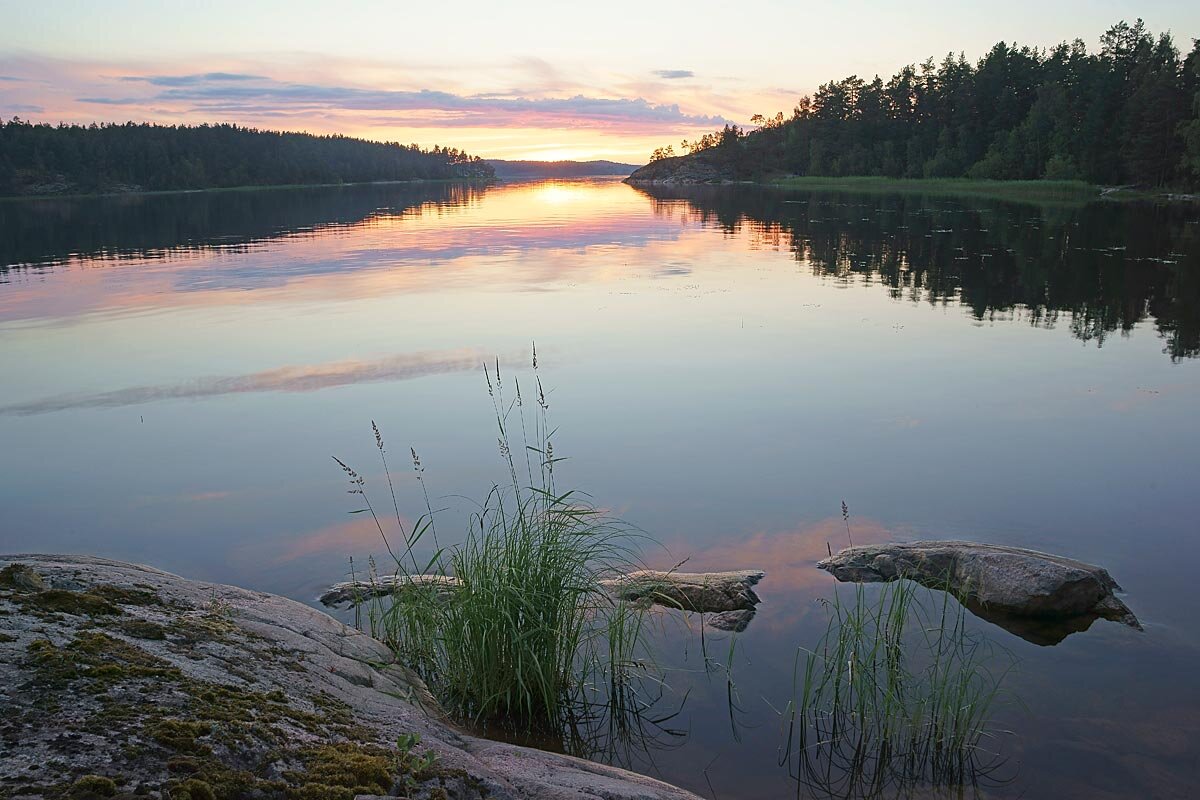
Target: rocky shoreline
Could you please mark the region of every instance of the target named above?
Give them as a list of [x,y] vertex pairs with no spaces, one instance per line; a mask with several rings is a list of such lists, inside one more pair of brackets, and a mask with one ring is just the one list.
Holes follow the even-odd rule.
[[692,793],[644,776],[576,758],[478,738],[450,724],[417,676],[395,662],[385,645],[309,606],[274,595],[190,580],[152,568],[86,556],[0,555],[0,729],[0,798],[134,797],[191,800],[243,797],[351,800],[356,797],[461,798],[608,798],[612,800],[696,800]]
[[623,182],[632,186],[647,185],[730,184],[737,180],[733,171],[727,163],[718,163],[701,154],[695,155],[669,157],[653,161],[633,172]]

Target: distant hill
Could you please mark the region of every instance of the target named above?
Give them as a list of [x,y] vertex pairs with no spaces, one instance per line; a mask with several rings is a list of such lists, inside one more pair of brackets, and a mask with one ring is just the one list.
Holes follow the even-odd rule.
[[493,168],[498,179],[532,178],[543,177],[574,177],[607,175],[626,176],[638,169],[639,165],[619,163],[606,160],[578,161],[543,161],[484,159],[485,163]]
[[302,133],[258,130],[230,124],[188,126],[141,124],[63,125],[33,124],[16,118],[0,125],[0,195],[37,195],[178,190],[296,184],[331,184],[423,180],[492,180],[492,167],[458,149],[377,142],[336,135],[319,136]]
[[790,115],[751,118],[757,128],[748,132],[732,125],[683,145],[684,155],[676,156],[673,145],[658,149],[651,162],[626,179],[633,184],[714,183],[772,180],[784,176],[1083,180],[1091,184],[1184,187],[1200,186],[1200,39],[1183,58],[1169,33],[1154,36],[1139,19],[1134,25],[1119,23],[1102,35],[1100,52],[1089,53],[1081,40],[1044,49],[999,42],[976,64],[956,55],[904,67],[889,79],[852,76],[822,84],[812,96],[802,97]]

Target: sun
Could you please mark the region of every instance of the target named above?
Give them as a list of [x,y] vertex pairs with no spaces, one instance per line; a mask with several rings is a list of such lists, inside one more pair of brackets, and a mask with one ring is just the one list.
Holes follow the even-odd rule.
[[586,198],[586,192],[578,188],[560,184],[548,184],[537,188],[535,196],[539,202],[558,205],[577,201]]

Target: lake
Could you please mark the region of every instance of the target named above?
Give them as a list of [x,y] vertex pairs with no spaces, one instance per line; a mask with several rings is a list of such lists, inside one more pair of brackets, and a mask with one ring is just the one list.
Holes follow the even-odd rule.
[[[813,647],[826,626],[835,581],[813,565],[828,552],[855,542],[955,538],[1041,549],[1106,566],[1146,630],[1100,621],[1053,644],[1027,640],[970,616],[967,625],[997,649],[1004,674],[988,768],[967,779],[969,797],[1191,797],[1200,776],[1200,593],[1194,590],[1200,546],[1200,206],[1104,203],[1031,205],[978,198],[792,191],[738,186],[640,189],[601,179],[471,188],[448,185],[384,185],[0,202],[0,552],[85,552],[154,565],[195,579],[233,583],[314,603],[322,588],[383,551],[376,528],[355,509],[333,455],[359,468],[376,492],[385,492],[370,423],[376,421],[399,467],[398,506],[411,520],[426,506],[406,459],[414,447],[446,532],[504,475],[482,363],[498,363],[504,380],[530,383],[534,342],[563,461],[558,478],[662,543],[644,554],[655,567],[764,568],[759,616],[738,637],[664,622],[659,637],[668,684],[657,707],[676,716],[616,760],[711,797],[830,796],[798,772],[783,727],[799,647]],[[912,788],[895,785],[831,793],[891,797]]]

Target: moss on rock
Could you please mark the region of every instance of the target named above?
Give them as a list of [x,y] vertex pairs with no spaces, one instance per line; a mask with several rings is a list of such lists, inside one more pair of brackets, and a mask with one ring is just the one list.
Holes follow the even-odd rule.
[[12,563],[0,570],[0,588],[21,592],[29,592],[40,591],[46,588],[42,576],[26,564],[18,563]]
[[94,798],[103,798],[115,796],[117,789],[117,785],[115,781],[107,777],[89,774],[83,776],[74,782],[68,793],[69,797],[84,800],[90,800]]

